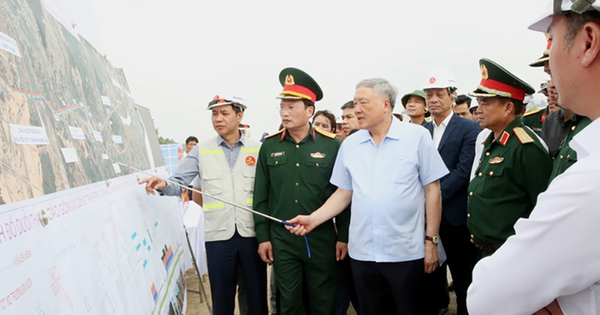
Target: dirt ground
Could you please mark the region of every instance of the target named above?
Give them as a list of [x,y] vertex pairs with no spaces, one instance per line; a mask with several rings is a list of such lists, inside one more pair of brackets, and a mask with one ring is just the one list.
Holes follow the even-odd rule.
[[[195,269],[189,269],[186,273],[188,290],[187,295],[187,308],[186,315],[211,315],[207,306],[206,300],[200,298],[201,294],[189,291],[191,290],[200,291],[198,278],[194,270]],[[449,308],[445,315],[456,315],[456,298],[454,292],[450,292],[450,303]],[[208,277],[208,275],[204,275],[202,283],[206,291],[206,294],[210,302],[210,287]],[[356,312],[351,305],[348,311],[348,315],[356,315]],[[235,315],[240,315],[236,305],[236,310]],[[266,273],[270,275],[270,272]]]

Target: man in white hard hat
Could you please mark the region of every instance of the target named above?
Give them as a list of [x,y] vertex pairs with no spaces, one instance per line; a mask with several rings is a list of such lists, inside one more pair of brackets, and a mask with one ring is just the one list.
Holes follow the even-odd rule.
[[[457,315],[467,314],[466,303],[466,292],[471,280],[471,273],[476,260],[476,249],[470,241],[470,234],[466,224],[467,214],[467,190],[475,149],[475,140],[480,130],[479,125],[472,121],[458,116],[453,113],[452,107],[455,102],[457,86],[455,76],[448,68],[440,67],[432,69],[427,75],[423,87],[426,95],[429,111],[433,119],[425,127],[430,131],[435,145],[449,171],[447,175],[440,180],[442,195],[442,217],[440,227],[440,236],[447,254],[447,263],[451,272],[457,299]],[[438,271],[441,285],[445,285],[445,265]]]
[[479,105],[476,99],[472,99],[469,108],[469,112],[470,112],[472,116],[472,120],[478,123],[478,116],[477,109]]
[[552,1],[548,10],[530,29],[548,33],[552,41],[549,64],[558,95],[558,103],[566,106],[577,114],[589,117],[593,121],[570,141],[570,146],[578,153],[578,162],[552,181],[547,190],[538,196],[536,205],[528,219],[520,219],[514,226],[515,232],[495,254],[480,261],[474,270],[473,281],[468,293],[468,306],[471,314],[600,314],[600,252],[598,226],[600,215],[597,206],[600,202],[600,147],[597,136],[600,132],[600,89],[600,3],[592,1],[564,1]]
[[[223,203],[207,196],[203,196],[201,205],[205,211],[205,234],[207,262],[212,296],[213,314],[229,315],[234,313],[238,269],[242,271],[247,300],[248,314],[266,315],[268,311],[266,293],[266,265],[261,259],[258,253],[258,244],[254,227],[253,214]],[[256,164],[260,143],[250,138],[244,137],[239,129],[246,107],[244,100],[234,96],[217,95],[208,104],[207,109],[212,112],[212,124],[218,135],[196,145],[190,152],[170,180],[187,186],[197,175],[200,180],[200,186],[204,192],[250,208],[252,203]],[[139,182],[146,185],[147,194],[154,194],[156,190],[165,195],[180,195],[182,188],[156,177],[150,177]]]

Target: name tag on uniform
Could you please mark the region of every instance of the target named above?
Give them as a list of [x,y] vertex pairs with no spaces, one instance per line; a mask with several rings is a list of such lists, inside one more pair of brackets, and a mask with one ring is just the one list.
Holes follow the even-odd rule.
[[281,151],[283,152],[275,152],[271,153],[271,157],[278,157],[283,156],[285,155],[285,151]]
[[313,158],[325,158],[326,156],[326,154],[325,153],[315,152],[316,153],[312,153],[309,155]]
[[489,163],[492,164],[498,164],[502,162],[503,162],[504,158],[502,157],[496,157],[494,158],[489,160]]

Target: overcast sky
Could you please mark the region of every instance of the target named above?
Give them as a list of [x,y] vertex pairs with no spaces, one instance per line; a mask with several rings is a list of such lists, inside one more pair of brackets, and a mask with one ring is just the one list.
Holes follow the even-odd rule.
[[90,32],[94,45],[105,54],[115,67],[123,67],[135,102],[150,109],[160,135],[182,142],[191,134],[203,139],[215,135],[206,106],[216,93],[236,93],[249,103],[243,122],[251,126],[252,136],[258,139],[263,131],[274,132],[280,123],[276,96],[282,90],[277,78],[281,69],[291,66],[303,69],[314,77],[324,91],[324,99],[317,103],[317,109],[329,109],[339,116],[341,104],[353,98],[355,85],[362,79],[376,77],[386,78],[399,89],[400,95],[422,86],[428,71],[435,66],[446,66],[456,74],[460,95],[476,89],[480,79],[478,60],[485,56],[499,63],[536,88],[547,77],[540,68],[532,68],[527,65],[541,55],[546,46],[544,34],[527,30],[527,25],[543,13],[547,0],[507,0],[353,1],[330,1],[324,0],[288,1],[124,0],[70,0],[83,2],[95,14],[98,33]]

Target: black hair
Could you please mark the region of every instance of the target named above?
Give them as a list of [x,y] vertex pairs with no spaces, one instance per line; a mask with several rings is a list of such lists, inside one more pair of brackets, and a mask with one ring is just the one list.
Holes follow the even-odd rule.
[[313,117],[313,122],[314,124],[314,120],[317,116],[322,115],[326,117],[330,122],[330,123],[332,130],[331,132],[334,133],[336,132],[336,128],[337,128],[335,116],[333,113],[327,110],[320,110],[316,112]]
[[463,94],[456,96],[456,100],[455,102],[457,105],[465,103],[467,103],[468,107],[470,107],[472,99],[468,96],[464,94]]
[[194,136],[190,136],[186,139],[185,143],[186,145],[191,141],[195,141],[196,143],[200,142],[197,140],[199,139]]
[[590,10],[592,11],[587,11],[581,14],[570,12],[565,15],[566,23],[566,28],[564,36],[566,44],[569,49],[572,47],[573,41],[577,34],[583,27],[586,23],[590,22],[594,22],[600,26],[600,12],[596,10]]
[[342,105],[341,109],[343,110],[347,108],[354,108],[354,102],[355,101],[351,100]]

